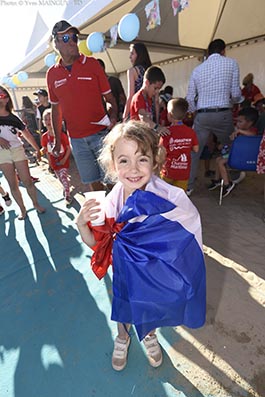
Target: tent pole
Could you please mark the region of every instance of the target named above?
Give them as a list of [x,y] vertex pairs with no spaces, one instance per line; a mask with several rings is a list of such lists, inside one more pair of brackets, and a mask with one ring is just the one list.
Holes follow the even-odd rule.
[[12,91],[13,100],[15,105],[15,109],[17,112],[19,108],[16,95],[15,90],[14,88],[11,89]]

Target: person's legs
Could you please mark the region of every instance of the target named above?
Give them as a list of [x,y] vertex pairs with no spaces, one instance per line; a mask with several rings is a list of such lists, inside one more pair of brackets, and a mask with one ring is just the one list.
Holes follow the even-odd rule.
[[2,187],[0,182],[0,194],[1,194],[6,206],[10,206],[12,203],[12,201],[10,197],[8,192],[6,192]]
[[1,183],[0,184],[0,193],[3,197],[6,193],[4,189],[3,190]]
[[145,346],[147,357],[149,362],[152,367],[157,367],[161,365],[163,360],[163,357],[161,347],[157,339],[156,333],[155,335],[156,330],[155,330],[151,332],[144,338],[143,342]]
[[217,164],[218,166],[219,173],[224,182],[224,185],[228,185],[229,183],[229,178],[227,169],[226,165],[228,160],[227,158],[223,158],[221,157],[217,159],[219,160]]
[[211,165],[211,161],[216,145],[216,137],[211,133],[210,132],[209,137],[207,143],[204,147],[202,154],[200,158],[204,160],[204,169],[205,171],[204,176],[206,177],[210,177],[214,176],[214,171],[210,169]]
[[130,337],[129,332],[130,324],[127,324],[117,323],[118,332],[118,336],[115,339],[114,344],[114,348],[112,356],[112,366],[114,370],[120,371],[124,369],[127,363],[127,358],[128,350],[130,342]]
[[193,129],[195,130],[198,140],[199,144],[199,150],[197,153],[193,152],[191,152],[191,167],[189,180],[188,185],[188,191],[193,190],[194,186],[194,184],[197,174],[199,163],[199,161],[205,145],[206,145],[210,133],[210,129],[208,127],[206,122],[208,118],[205,118],[205,114],[204,114],[198,113],[200,114],[197,114],[194,121],[194,125]]
[[22,161],[19,161],[15,162],[15,166],[19,177],[21,181],[25,187],[27,191],[27,192],[31,199],[34,207],[39,213],[44,213],[45,209],[38,203],[37,196],[37,192],[30,175],[27,159]]
[[188,190],[193,189],[194,182],[197,174],[198,165],[200,156],[205,145],[208,140],[209,134],[211,131],[217,138],[218,142],[225,144],[229,143],[230,139],[229,137],[234,130],[233,119],[231,109],[226,111],[218,112],[198,113],[195,118],[194,125],[194,129],[196,132],[199,142],[200,147],[198,153],[192,152],[191,158],[192,158],[190,179],[189,181]]
[[66,168],[62,168],[59,170],[55,170],[56,175],[60,181],[64,189],[64,198],[66,199],[70,198],[70,187],[68,175],[68,171]]
[[217,141],[223,145],[231,143],[230,136],[234,130],[234,127],[232,113],[229,109],[227,111],[215,113],[211,113],[212,122],[211,122],[213,134],[217,137]]
[[223,189],[222,196],[223,198],[227,196],[233,190],[235,186],[235,183],[231,182],[230,179],[228,171],[226,165],[228,161],[228,158],[221,158],[218,164],[219,170],[221,177],[223,180]]
[[72,150],[82,183],[84,184],[85,191],[94,190],[106,190],[102,182],[104,178],[104,174],[103,171],[99,165],[97,160],[99,152],[102,146],[102,141],[107,133],[107,129],[88,137],[75,139],[76,138],[71,138]]
[[219,186],[221,185],[220,175],[219,164],[219,163],[222,159],[222,157],[217,157],[216,160],[215,175],[214,179],[211,180],[211,184],[210,184],[207,186],[209,191],[214,190]]
[[19,189],[18,182],[15,170],[14,164],[9,163],[5,163],[0,165],[0,169],[1,169],[8,183],[12,195],[18,205],[20,209],[21,213],[19,217],[20,219],[24,219],[26,216],[26,210],[22,197],[21,193]]

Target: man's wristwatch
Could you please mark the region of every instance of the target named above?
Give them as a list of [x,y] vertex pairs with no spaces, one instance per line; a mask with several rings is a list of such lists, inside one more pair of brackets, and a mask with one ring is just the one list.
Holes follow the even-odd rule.
[[157,132],[159,127],[159,124],[155,124],[155,126],[153,128],[154,131]]

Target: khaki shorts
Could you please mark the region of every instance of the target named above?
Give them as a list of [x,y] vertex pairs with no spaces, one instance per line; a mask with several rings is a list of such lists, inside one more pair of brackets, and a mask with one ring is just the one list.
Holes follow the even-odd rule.
[[26,160],[27,160],[25,153],[23,145],[18,147],[7,149],[0,149],[0,164],[8,163],[11,164],[15,162]]
[[189,180],[176,180],[162,176],[161,175],[161,179],[162,179],[168,183],[174,186],[181,188],[185,191],[187,191],[188,181]]

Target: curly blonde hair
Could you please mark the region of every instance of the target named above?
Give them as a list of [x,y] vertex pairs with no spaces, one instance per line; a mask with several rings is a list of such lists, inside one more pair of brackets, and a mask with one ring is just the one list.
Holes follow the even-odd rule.
[[115,148],[116,142],[120,139],[132,140],[137,143],[139,150],[142,154],[146,154],[147,152],[151,151],[153,159],[154,173],[158,175],[165,161],[166,153],[164,147],[159,145],[159,136],[149,126],[149,125],[141,121],[136,121],[132,120],[125,123],[117,124],[108,134],[103,141],[103,146],[98,159],[105,173],[105,178],[112,182],[117,182],[118,180],[114,165],[113,153]]

